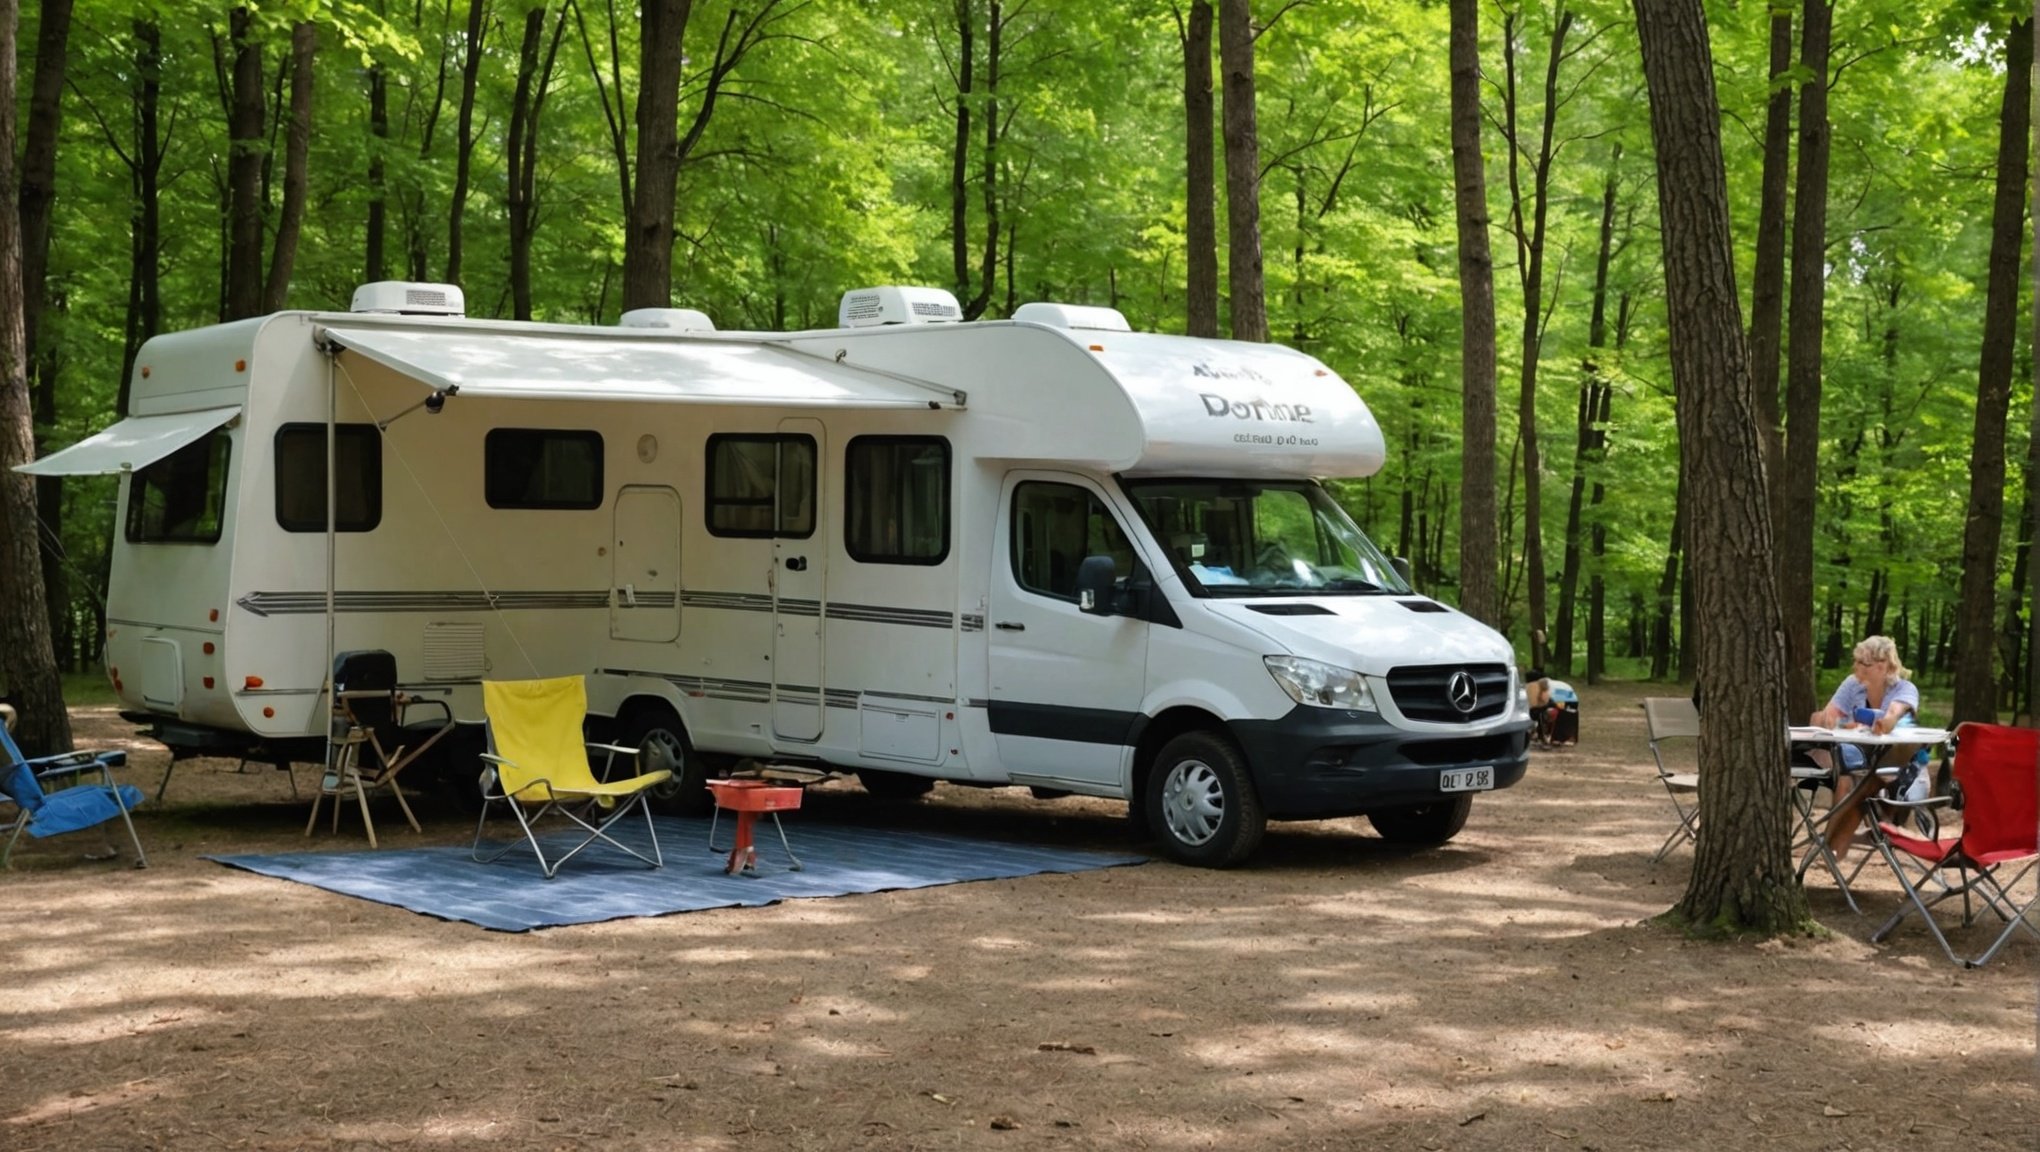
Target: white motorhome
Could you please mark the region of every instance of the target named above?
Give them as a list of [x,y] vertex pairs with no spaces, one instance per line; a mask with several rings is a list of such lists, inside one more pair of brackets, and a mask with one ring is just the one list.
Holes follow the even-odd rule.
[[1351,387],[1314,358],[1277,346],[1137,333],[1112,309],[1030,303],[1006,321],[961,323],[954,299],[936,289],[872,289],[845,295],[840,328],[787,333],[722,332],[688,309],[631,313],[618,328],[469,320],[449,285],[365,285],[349,313],[288,312],[152,339],[140,351],[125,420],[23,470],[122,475],[105,649],[109,675],[127,710],[177,753],[318,760],[325,752],[334,653],[372,648],[394,654],[405,692],[445,700],[460,721],[480,720],[480,680],[587,673],[592,723],[677,772],[669,804],[688,811],[707,802],[702,780],[744,756],[854,769],[873,793],[916,796],[940,781],[1122,798],[1175,859],[1226,866],[1254,850],[1267,821],[1365,815],[1391,839],[1439,843],[1459,831],[1476,792],[1513,785],[1526,769],[1529,717],[1509,644],[1497,632],[1412,589],[1317,482],[1374,473],[1385,455],[1379,425]]

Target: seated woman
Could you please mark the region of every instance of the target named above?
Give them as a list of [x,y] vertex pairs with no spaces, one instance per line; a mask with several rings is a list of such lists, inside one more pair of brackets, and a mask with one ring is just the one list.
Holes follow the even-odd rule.
[[[1829,703],[1810,717],[1811,725],[1827,728],[1863,727],[1879,735],[1914,724],[1920,696],[1899,659],[1895,642],[1887,636],[1870,636],[1855,647],[1852,673],[1836,690]],[[1862,771],[1866,762],[1862,746],[1841,744],[1842,768],[1835,782],[1835,812],[1828,829],[1829,847],[1839,855],[1844,852],[1861,819],[1860,805],[1843,803],[1859,785],[1849,773]],[[1912,746],[1896,746],[1889,752],[1888,763],[1907,764],[1916,749]],[[1829,752],[1823,748],[1809,753],[1821,767],[1834,770]],[[1859,713],[1875,715],[1867,724],[1857,721]],[[1914,785],[1924,783],[1924,773]]]
[[1543,745],[1550,743],[1552,721],[1555,711],[1550,681],[1542,668],[1531,668],[1525,672],[1525,683],[1530,715],[1533,725],[1532,736],[1536,743]]

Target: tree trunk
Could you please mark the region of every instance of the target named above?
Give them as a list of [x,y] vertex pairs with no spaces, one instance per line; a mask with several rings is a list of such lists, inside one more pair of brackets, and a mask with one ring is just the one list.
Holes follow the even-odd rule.
[[[1565,529],[1565,545],[1553,646],[1554,666],[1568,676],[1572,673],[1573,637],[1581,559],[1582,504],[1589,472],[1594,475],[1594,505],[1597,509],[1603,496],[1599,470],[1605,456],[1606,426],[1612,386],[1601,373],[1599,353],[1607,341],[1606,310],[1609,270],[1612,263],[1621,146],[1616,144],[1604,184],[1588,339],[1590,354],[1582,360],[1576,445]],[[1594,525],[1596,572],[1605,536],[1597,517]],[[1596,653],[1590,645],[1588,683],[1596,682]]]
[[459,285],[462,273],[464,217],[471,173],[472,156],[474,148],[473,117],[480,68],[482,63],[486,25],[486,0],[470,0],[466,33],[461,96],[457,120],[456,163],[455,180],[449,208],[448,251],[445,276],[446,282]]
[[[1752,284],[1749,348],[1752,376],[1762,423],[1760,431],[1770,489],[1773,525],[1787,525],[1785,452],[1778,388],[1782,333],[1788,198],[1790,191],[1792,20],[1789,10],[1774,9],[1771,14],[1769,71],[1771,90],[1767,103],[1758,226]],[[1783,598],[1788,579],[1782,567],[1776,575]],[[1789,559],[1788,549],[1778,549],[1781,564]]]
[[1259,204],[1260,170],[1255,95],[1254,31],[1249,0],[1220,0],[1217,22],[1224,90],[1222,113],[1228,213],[1228,262],[1232,338],[1262,343],[1268,339]]
[[0,0],[0,106],[9,112],[0,118],[0,683],[5,683],[20,714],[15,734],[25,754],[32,756],[71,749],[71,735],[51,638],[39,558],[34,479],[12,469],[33,459],[34,449],[23,318],[19,192],[15,167],[18,9],[17,0]]
[[1561,7],[1557,12],[1551,35],[1544,82],[1541,132],[1531,176],[1530,219],[1526,226],[1517,170],[1522,151],[1515,138],[1514,49],[1505,47],[1509,62],[1510,179],[1523,299],[1520,345],[1521,363],[1518,420],[1524,470],[1524,549],[1528,622],[1532,637],[1547,635],[1547,592],[1541,521],[1541,456],[1536,419],[1536,391],[1541,348],[1544,250],[1549,198],[1549,179],[1558,102],[1558,78],[1563,56],[1563,42],[1575,17]]
[[[1675,492],[1675,512],[1667,546],[1666,556],[1656,591],[1655,611],[1650,637],[1651,679],[1657,681],[1671,680],[1675,669],[1676,645],[1673,623],[1688,529],[1688,502],[1686,494],[1686,466],[1682,460]],[[1682,440],[1680,448],[1683,456],[1688,448]]]
[[1956,634],[1953,722],[1997,721],[1992,670],[1994,602],[1998,549],[2003,517],[2005,466],[2005,426],[2015,351],[2021,259],[2033,58],[2033,20],[2015,22],[2006,41],[2006,80],[1999,124],[2000,136],[1974,430],[1971,443],[1970,488],[1963,546],[1961,584]]
[[566,11],[563,7],[549,47],[541,64],[540,53],[544,30],[545,9],[542,5],[528,13],[520,49],[518,77],[513,102],[507,148],[507,193],[513,314],[518,321],[533,319],[531,251],[536,225],[535,184],[538,128],[560,42],[564,34]]
[[[39,339],[42,314],[48,297],[47,270],[51,218],[55,196],[55,170],[72,10],[72,0],[41,0],[36,57],[23,150],[20,199],[25,357],[30,380],[31,406],[38,423],[38,451],[45,447],[46,430],[57,421],[57,357]],[[63,635],[69,602],[68,578],[57,547],[42,549],[42,568],[52,635]],[[64,511],[61,477],[38,477],[36,484],[38,514],[51,540],[61,540]]]
[[682,39],[691,14],[692,0],[646,0],[641,9],[641,67],[636,113],[636,175],[633,185],[633,201],[626,231],[621,310],[670,306],[674,215],[680,153],[677,124],[679,87],[683,66]]
[[262,194],[261,177],[266,151],[264,128],[265,104],[263,67],[252,14],[247,7],[237,7],[230,13],[230,39],[233,50],[230,96],[229,216],[224,321],[261,315],[264,303]]
[[1186,120],[1186,293],[1187,335],[1201,337],[1219,336],[1215,184],[1212,59],[1213,12],[1209,0],[1191,0],[1183,43],[1185,75],[1184,97]]
[[1789,798],[1778,777],[1788,753],[1781,719],[1785,708],[1779,610],[1773,577],[1772,536],[1755,401],[1738,308],[1716,93],[1703,0],[1639,0],[1635,3],[1656,149],[1671,362],[1682,453],[1690,452],[1693,487],[1709,496],[1694,503],[1691,555],[1700,616],[1710,625],[1698,636],[1700,682],[1706,694],[1699,751],[1700,822],[1691,881],[1677,912],[1690,928],[1713,933],[1777,934],[1799,928],[1807,918],[1804,893],[1792,871]]
[[984,92],[985,102],[981,197],[984,217],[984,236],[978,286],[976,293],[963,296],[961,304],[963,319],[972,321],[982,315],[990,299],[998,263],[999,211],[998,156],[1002,127],[999,114],[998,94],[1001,66],[1003,12],[1000,0],[992,0],[989,4]]
[[[2028,656],[2026,694],[2031,712],[2029,723],[2040,728],[2040,563],[2028,565],[2031,581],[2029,600],[2033,607],[2029,615],[2027,648]],[[2030,420],[2029,447],[2026,481],[2029,506],[2036,508],[2036,517],[2040,517],[2040,389],[2035,389]],[[2031,238],[2035,259],[2040,261],[2040,180],[2032,180],[2028,220],[2033,230]],[[2034,293],[2032,299],[2031,328],[2028,347],[2029,355],[2040,355],[2040,293]],[[2040,172],[2040,134],[2034,134],[2029,172]],[[2040,0],[2035,0],[2033,16],[2040,23]],[[2029,79],[2029,86],[2040,88]]]
[[369,189],[363,281],[372,283],[385,279],[386,205],[385,154],[389,133],[386,73],[379,62],[370,68],[368,76],[369,84],[371,141],[367,175]]
[[284,309],[306,206],[308,175],[308,161],[312,114],[313,63],[316,46],[316,26],[308,21],[294,24],[292,35],[292,58],[290,76],[290,115],[282,200],[265,293],[264,312],[274,312]]
[[[627,124],[624,118],[624,88],[621,73],[621,53],[614,4],[608,6],[607,19],[610,72],[606,81],[594,53],[593,39],[588,32],[583,6],[578,2],[570,5],[576,17],[577,26],[592,78],[601,101],[611,150],[616,162],[620,193],[620,213],[623,218],[629,218],[633,203]],[[597,322],[603,312],[598,301]],[[606,283],[601,295],[606,298]]]
[[161,241],[159,188],[164,146],[158,127],[162,64],[159,27],[151,21],[136,20],[132,28],[135,43],[133,89],[135,100],[135,137],[131,217],[132,227],[130,287],[116,416],[128,416],[134,366],[141,344],[161,331],[160,287]]
[[1785,468],[1782,505],[1786,519],[1777,527],[1779,595],[1785,633],[1788,714],[1796,719],[1811,714],[1817,704],[1815,688],[1813,558],[1815,545],[1824,336],[1825,226],[1830,144],[1827,86],[1832,7],[1823,0],[1805,0],[1800,67],[1805,76],[1799,88],[1799,151],[1792,226],[1787,374]]
[[1491,626],[1499,623],[1495,452],[1496,440],[1496,331],[1479,99],[1478,0],[1450,0],[1451,137],[1455,188],[1462,326],[1462,488],[1460,524],[1460,609]]

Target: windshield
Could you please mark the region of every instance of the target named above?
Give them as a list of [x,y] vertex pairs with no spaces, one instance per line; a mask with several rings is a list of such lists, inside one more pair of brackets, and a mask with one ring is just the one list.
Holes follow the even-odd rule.
[[1320,485],[1303,481],[1155,480],[1123,483],[1151,531],[1193,589],[1214,596],[1258,596],[1309,593],[1406,593],[1410,590],[1385,557]]

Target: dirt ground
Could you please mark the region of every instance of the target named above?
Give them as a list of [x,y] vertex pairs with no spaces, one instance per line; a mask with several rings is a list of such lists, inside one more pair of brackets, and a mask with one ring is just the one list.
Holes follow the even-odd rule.
[[[1635,685],[1583,690],[1581,746],[1539,753],[1520,787],[1479,800],[1460,838],[1428,853],[1392,850],[1359,821],[1277,826],[1249,866],[1220,874],[1164,864],[500,934],[225,868],[203,854],[300,849],[306,807],[275,769],[187,761],[155,804],[165,757],[105,710],[77,714],[82,743],[132,749],[130,778],[152,796],[137,818],[152,867],[81,862],[75,842],[29,843],[0,884],[0,1148],[911,1148],[1856,1149],[2036,1147],[2036,943],[2015,943],[1985,970],[1958,970],[1917,927],[1875,947],[1866,938],[1899,899],[1888,873],[1863,881],[1865,916],[1851,915],[1829,883],[1808,881],[1813,910],[1832,936],[1753,945],[1696,944],[1648,922],[1682,892],[1692,853],[1648,862],[1673,817],[1649,764]],[[1116,850],[1129,844],[1120,804],[945,787],[920,805],[881,805],[846,783],[814,794],[797,820],[846,819]],[[451,809],[430,809],[424,841],[461,844],[471,830]],[[377,821],[392,847],[418,843],[392,808]],[[367,850],[355,824],[315,845]],[[1956,938],[1980,949],[1981,925]]]

